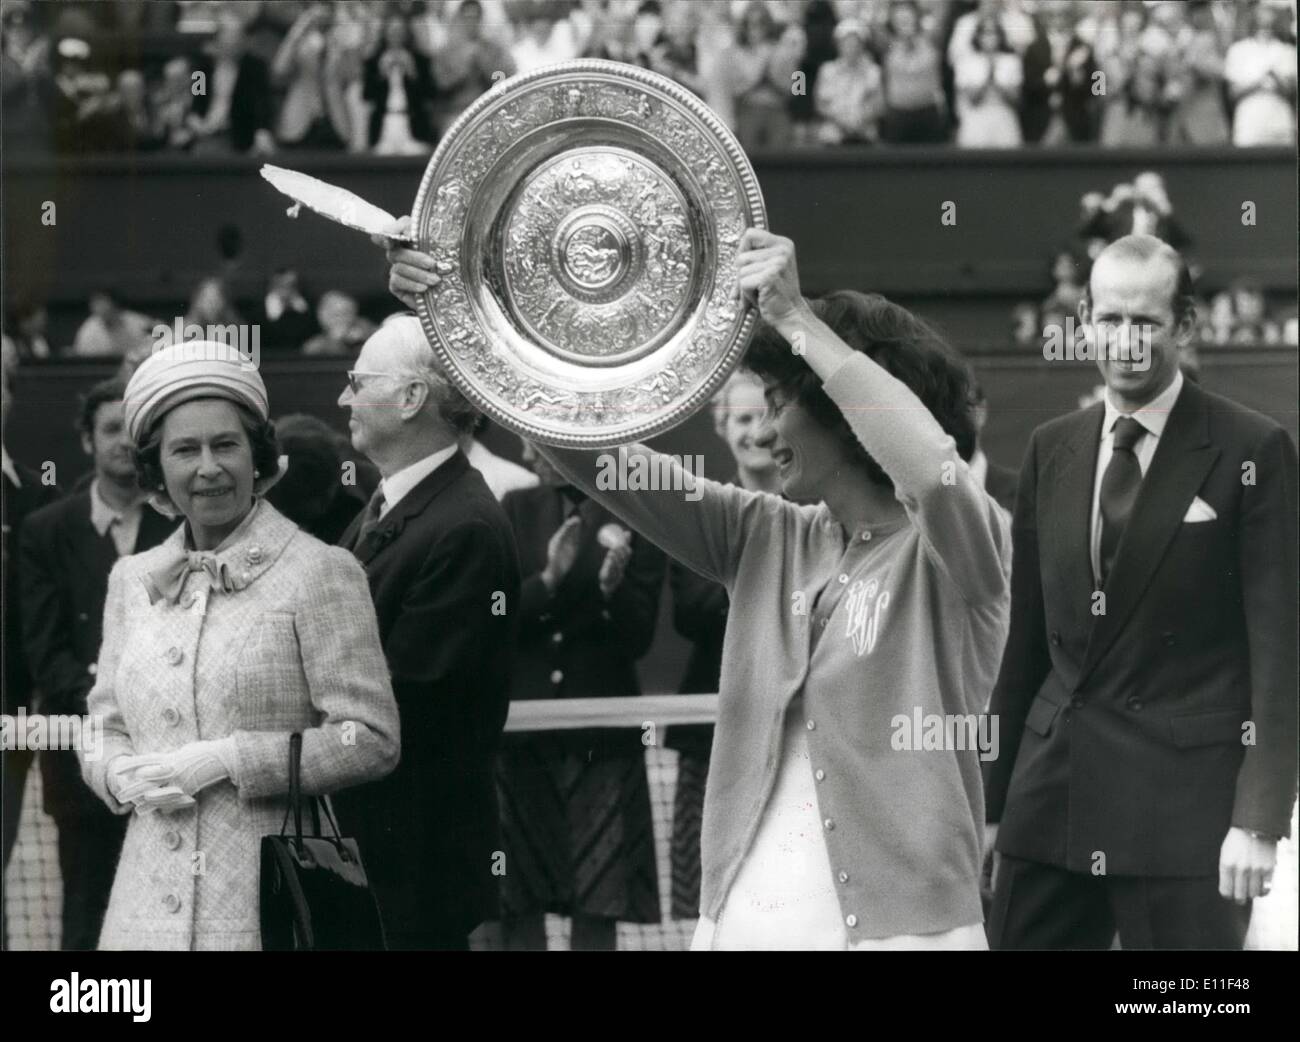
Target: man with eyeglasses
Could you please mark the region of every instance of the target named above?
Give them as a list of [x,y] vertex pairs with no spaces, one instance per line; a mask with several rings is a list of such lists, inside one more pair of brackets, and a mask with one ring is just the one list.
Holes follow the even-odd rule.
[[402,754],[399,768],[386,778],[339,794],[334,801],[344,830],[358,839],[392,949],[466,949],[469,931],[496,911],[495,861],[501,849],[493,774],[496,749],[507,715],[509,672],[513,661],[520,576],[515,544],[508,519],[479,472],[471,467],[457,440],[474,425],[478,412],[443,376],[416,316],[394,316],[365,342],[338,403],[349,410],[352,445],[374,463],[383,478],[366,508],[339,541],[353,550],[367,571],[401,720]]

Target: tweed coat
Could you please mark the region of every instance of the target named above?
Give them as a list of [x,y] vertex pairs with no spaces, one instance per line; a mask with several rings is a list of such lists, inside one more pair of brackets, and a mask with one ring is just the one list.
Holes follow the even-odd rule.
[[303,731],[302,782],[306,794],[326,793],[384,776],[395,768],[399,754],[398,714],[364,572],[352,555],[308,536],[265,501],[261,501],[215,554],[244,587],[232,593],[211,590],[207,572],[189,572],[179,602],[150,604],[142,579],[185,547],[186,525],[153,550],[121,559],[110,574],[101,649],[88,709],[105,720],[104,754],[93,761],[82,756],[83,776],[94,791],[117,813],[130,813],[106,789],[106,768],[117,755],[172,751],[190,742],[235,736],[236,777],[202,790],[195,805],[170,813],[139,813],[131,819],[99,943],[100,949],[260,949],[258,898],[260,837],[279,831],[287,802],[289,735]]

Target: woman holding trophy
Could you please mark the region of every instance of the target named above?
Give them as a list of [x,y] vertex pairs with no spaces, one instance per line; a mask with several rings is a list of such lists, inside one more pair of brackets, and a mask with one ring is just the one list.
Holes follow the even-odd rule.
[[[726,587],[731,605],[723,652],[719,712],[703,812],[701,917],[693,949],[984,948],[979,884],[984,813],[979,760],[997,752],[968,740],[992,690],[1009,622],[1011,542],[1007,520],[966,466],[975,438],[969,371],[928,325],[882,297],[843,290],[810,302],[801,295],[792,241],[752,227],[740,239],[735,292],[757,307],[763,320],[743,363],[763,379],[769,411],[756,443],[769,447],[777,462],[784,498],[682,475],[689,493],[599,489],[594,478],[602,455],[594,450],[543,448],[556,467],[584,492],[675,558]],[[434,256],[395,243],[389,247],[390,289],[407,303],[439,282]],[[643,445],[616,450],[649,457],[650,473],[671,464]]]

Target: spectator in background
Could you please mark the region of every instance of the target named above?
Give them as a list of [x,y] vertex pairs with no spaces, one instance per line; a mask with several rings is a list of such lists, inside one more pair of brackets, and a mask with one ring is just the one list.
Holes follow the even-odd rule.
[[276,270],[270,278],[263,306],[263,321],[261,326],[260,341],[262,347],[273,350],[299,350],[317,331],[316,321],[308,304],[300,289],[298,272],[290,268],[283,267]]
[[949,64],[955,69],[961,59],[976,49],[977,30],[981,23],[990,18],[996,20],[1004,38],[1013,52],[1022,56],[1035,38],[1037,31],[1033,18],[1022,9],[1019,0],[980,0],[976,9],[961,15],[954,21],[948,44],[947,55]]
[[1227,114],[1224,105],[1224,51],[1209,0],[1194,0],[1188,6],[1189,27],[1170,64],[1171,75],[1167,85],[1173,104],[1167,130],[1167,143],[1209,146],[1228,144],[1230,136]]
[[91,294],[89,303],[91,315],[80,326],[75,336],[71,353],[79,357],[123,357],[131,350],[149,342],[153,322],[144,315],[123,307],[120,295],[112,288],[101,288]]
[[[652,923],[660,921],[653,825],[641,732],[617,728],[507,736],[502,745],[497,772],[507,870],[500,878],[504,939],[508,949],[546,950],[546,912],[573,916],[572,950],[614,950],[617,921]],[[653,640],[666,557],[654,544],[622,527],[608,510],[574,488],[526,441],[523,456],[539,476],[541,487],[509,494],[502,503],[514,529],[523,579],[518,602],[520,633],[510,700],[636,696],[640,693],[635,666]]]
[[536,487],[539,482],[537,475],[532,471],[491,452],[480,439],[491,424],[486,416],[479,416],[472,431],[463,432],[459,439],[460,448],[474,468],[480,472],[492,493],[501,502],[509,492]]
[[747,151],[789,147],[793,134],[789,105],[793,76],[803,55],[794,53],[788,44],[782,48],[779,30],[766,6],[759,0],[754,0],[746,6],[737,29],[735,41],[716,69],[719,78],[716,109],[734,127],[741,146]]
[[1040,8],[1041,25],[1038,34],[1025,52],[1021,109],[1022,131],[1025,142],[1050,146],[1071,142],[1095,141],[1097,137],[1096,98],[1094,94],[1094,74],[1097,69],[1092,47],[1075,32],[1077,12],[1073,4],[1064,0],[1051,0]]
[[701,97],[705,95],[705,84],[700,71],[699,58],[695,41],[698,21],[696,10],[687,0],[672,0],[665,6],[662,30],[648,54],[649,68],[672,79]]
[[[515,7],[517,14],[517,32],[508,50],[515,72],[526,72],[550,64],[583,56],[610,56],[591,53],[588,48],[600,46],[600,41],[613,32],[611,14],[606,11],[597,11],[594,17],[587,12],[575,10],[572,4],[555,2],[551,0],[524,0]],[[594,33],[599,33],[599,39],[593,38]],[[501,65],[502,72],[509,67]]]
[[[819,75],[823,66],[839,56],[834,34],[837,22],[835,9],[829,0],[809,0],[802,11],[802,24],[804,40],[804,53],[798,69],[804,76],[804,92],[792,94],[790,108],[793,123],[794,145],[801,146],[814,143],[823,125],[816,103]],[[859,22],[864,34],[862,39],[867,40],[866,28]]]
[[348,484],[335,433],[323,420],[311,415],[298,413],[284,416],[275,422],[276,437],[282,452],[288,457],[288,467],[280,481],[268,491],[267,498],[272,505],[301,528],[328,545],[335,545],[365,504],[355,484]]
[[4,333],[7,353],[11,353],[13,358],[21,361],[44,360],[53,356],[47,336],[48,317],[45,305],[29,297],[20,297],[13,304],[5,316]]
[[429,152],[434,136],[426,109],[427,100],[432,96],[434,83],[428,59],[414,49],[409,21],[399,15],[392,15],[384,21],[383,37],[365,64],[363,76],[365,100],[371,104],[369,139],[373,152],[378,155],[417,155]]
[[208,339],[222,339],[222,334],[214,333],[210,335],[205,332],[216,327],[222,328],[241,325],[242,320],[240,314],[229,301],[224,282],[215,276],[200,280],[192,293],[184,320],[185,325],[195,324],[203,328]]
[[1078,306],[1084,295],[1084,290],[1079,263],[1071,252],[1063,250],[1054,257],[1051,269],[1054,288],[1042,304],[1042,313],[1057,316],[1073,316],[1077,314]]
[[[696,919],[700,913],[700,841],[704,795],[714,727],[710,724],[670,727],[663,744],[678,753],[671,847],[671,913],[674,919]],[[669,563],[674,629],[693,644],[679,690],[682,695],[719,692],[723,643],[730,603],[724,587],[674,560]],[[762,381],[748,370],[735,371],[710,403],[715,433],[727,444],[736,468],[728,483],[754,491],[779,495],[781,484],[770,448],[755,443],[767,412]]]
[[316,316],[321,332],[307,340],[303,345],[303,354],[310,356],[355,356],[364,342],[376,330],[374,324],[359,315],[358,305],[354,298],[340,291],[332,290],[322,295],[317,305]]
[[153,137],[162,145],[174,150],[184,150],[192,147],[200,121],[194,111],[195,101],[193,71],[190,59],[176,56],[165,63],[160,81],[152,92]]
[[961,51],[954,67],[955,103],[959,122],[956,139],[958,146],[972,148],[1006,148],[1019,146],[1022,142],[1018,106],[1023,73],[1021,58],[1012,49],[999,22],[993,15],[984,14],[975,25],[970,49]]
[[818,131],[819,142],[826,144],[855,143],[875,143],[879,137],[879,122],[885,111],[885,104],[881,70],[865,50],[866,28],[854,19],[845,19],[835,27],[834,37],[840,56],[820,67],[815,88],[816,110],[823,119]]
[[249,49],[242,21],[230,11],[223,11],[218,19],[216,32],[197,63],[197,71],[202,73],[205,90],[194,98],[193,110],[197,118],[189,122],[195,136],[195,148],[201,151],[272,153],[276,147],[271,131],[271,82],[266,62]]
[[91,48],[85,40],[69,36],[59,40],[57,51],[58,61],[54,84],[54,110],[56,135],[60,150],[70,152],[102,146],[103,127],[111,107],[111,80],[105,72],[91,64]]
[[[40,710],[47,714],[85,716],[87,697],[94,683],[109,574],[117,559],[161,544],[177,524],[147,505],[136,475],[133,446],[125,431],[123,398],[126,383],[119,379],[97,383],[82,401],[77,427],[82,448],[93,464],[90,485],[31,514],[21,529],[24,648],[41,697]],[[44,810],[57,822],[58,860],[62,886],[62,951],[95,949],[126,830],[126,819],[111,813],[83,782],[75,751],[43,751],[40,756]]]
[[38,30],[34,11],[27,2],[5,3],[0,18],[0,91],[3,98],[4,135],[7,143],[49,147],[50,118],[54,103],[54,90],[50,67],[50,36]]
[[1287,42],[1283,37],[1287,10],[1259,2],[1252,11],[1253,34],[1235,42],[1227,51],[1224,74],[1235,104],[1232,129],[1232,144],[1239,146],[1294,145],[1296,141],[1297,54],[1294,40]]
[[483,12],[478,0],[463,0],[450,24],[447,45],[435,55],[433,74],[438,90],[434,116],[438,136],[444,134],[457,117],[498,80],[514,74],[516,69],[515,61],[507,50],[485,35],[482,28]]
[[[58,497],[58,487],[44,483],[44,475],[13,460],[6,450],[5,434],[12,410],[9,364],[0,366],[0,537],[0,624],[3,636],[3,670],[0,676],[0,712],[13,715],[21,708],[28,709],[34,685],[23,646],[22,568],[17,539],[24,518]],[[0,950],[8,947],[3,881],[17,837],[27,775],[35,754],[30,749],[5,749],[0,745],[0,930]]]
[[1161,57],[1142,46],[1140,39],[1131,45],[1126,39],[1101,65],[1106,77],[1107,102],[1103,111],[1100,132],[1100,142],[1103,147],[1151,148],[1160,144],[1164,136],[1164,62]]
[[110,122],[107,132],[110,140],[107,147],[122,151],[146,151],[162,143],[155,134],[155,123],[149,107],[149,96],[144,74],[136,69],[125,69],[118,74],[113,104],[109,112]]
[[329,7],[323,3],[311,3],[304,8],[279,46],[271,66],[272,83],[284,92],[276,120],[276,139],[282,145],[294,147],[338,149],[348,140],[348,124],[336,125],[335,121],[341,111],[327,99],[329,79],[326,72],[332,27]]
[[914,0],[892,0],[888,9],[888,31],[883,60],[885,97],[887,110],[882,130],[887,141],[898,144],[942,143],[946,137],[946,107],[942,86],[942,60],[939,48],[921,32],[920,11]]

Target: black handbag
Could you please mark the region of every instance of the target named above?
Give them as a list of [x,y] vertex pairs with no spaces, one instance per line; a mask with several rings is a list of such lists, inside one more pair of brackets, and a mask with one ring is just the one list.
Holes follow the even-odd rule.
[[[294,732],[290,740],[289,800],[279,835],[262,836],[260,872],[260,919],[263,950],[281,951],[328,950],[384,950],[386,946],[378,904],[370,888],[355,839],[341,838],[329,801],[318,797],[308,798],[315,835],[304,836],[302,826],[303,799],[300,783],[302,735]],[[332,831],[332,836],[321,835],[321,808]],[[286,835],[290,811],[294,819],[294,834]]]

